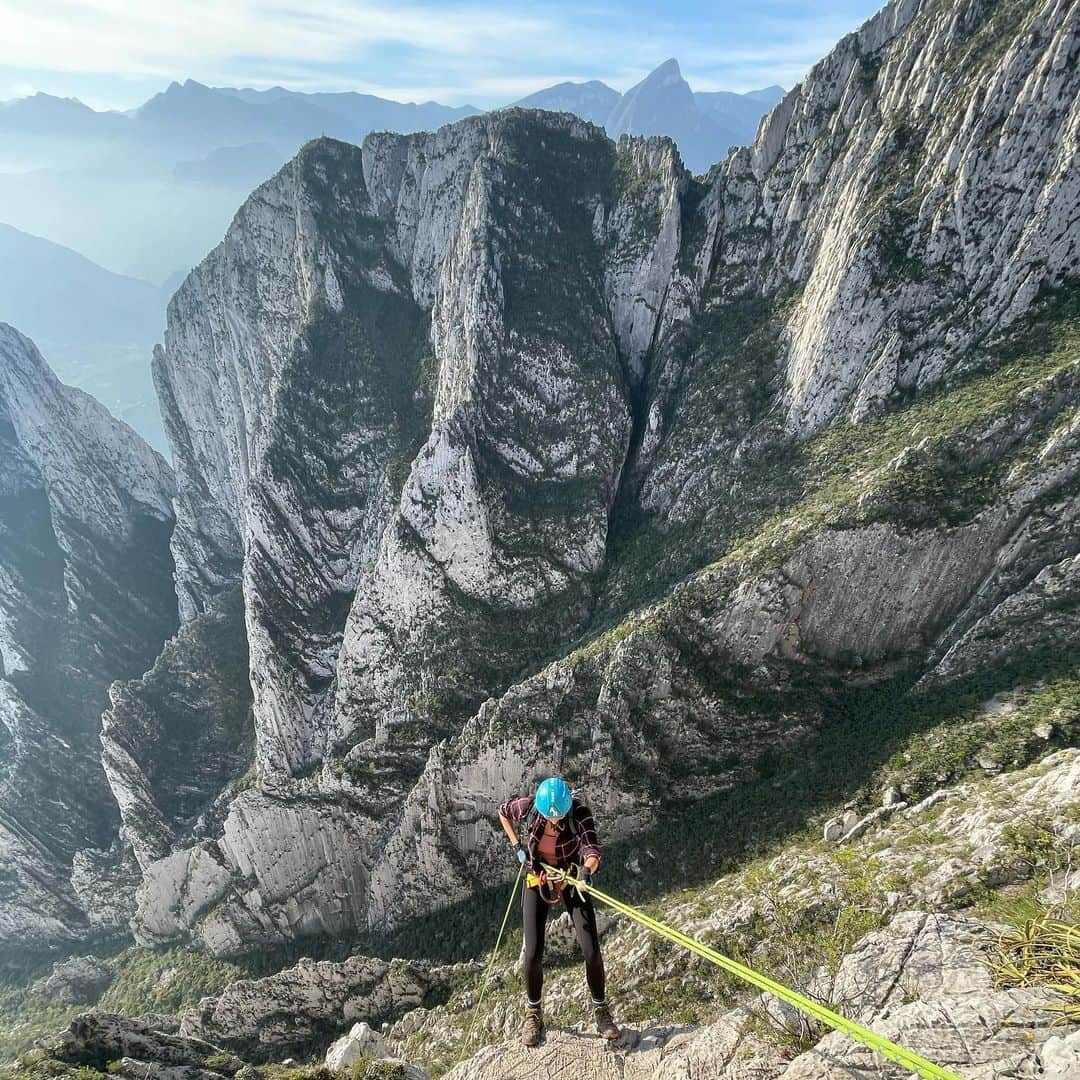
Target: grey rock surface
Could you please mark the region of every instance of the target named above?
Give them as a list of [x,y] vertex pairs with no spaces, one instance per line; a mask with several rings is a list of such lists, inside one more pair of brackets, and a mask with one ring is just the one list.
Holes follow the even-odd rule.
[[346,1068],[355,1061],[364,1057],[387,1057],[387,1048],[381,1035],[364,1022],[353,1025],[348,1034],[335,1041],[328,1049],[325,1058],[327,1067],[333,1071]]
[[[144,708],[169,685],[120,689],[107,723],[106,758],[143,875],[135,927],[142,942],[194,941],[219,954],[356,925],[384,925],[471,894],[503,862],[492,809],[551,769],[568,772],[619,837],[651,823],[662,799],[700,796],[728,785],[765,750],[791,745],[822,719],[816,697],[795,692],[801,679],[852,685],[911,671],[930,682],[984,670],[1074,637],[1078,366],[1067,328],[1079,270],[1078,11],[1064,0],[1025,0],[1007,11],[978,0],[898,0],[842,40],[764,119],[755,142],[695,179],[669,140],[625,136],[615,145],[594,126],[564,114],[508,109],[424,135],[371,135],[361,148],[319,139],[250,197],[222,242],[177,291],[155,373],[177,469],[175,556],[181,613],[192,633],[231,589],[243,592],[256,767],[243,791],[232,787],[243,751],[238,707],[212,709],[199,782],[179,795],[175,770],[153,776],[136,746],[159,747],[176,723]],[[214,699],[243,702],[244,680],[234,678]],[[674,68],[655,80],[682,94]]]
[[85,911],[72,882],[73,859],[82,848],[109,848],[116,818],[99,760],[98,727],[110,680],[140,674],[176,627],[177,614],[168,544],[173,521],[174,478],[164,459],[88,395],[59,382],[31,341],[0,323],[0,883],[0,941],[6,951],[118,928]]
[[[870,1025],[877,1032],[959,1075],[981,1078],[1046,1075],[1071,1066],[1076,1032],[1055,1029],[1053,1007],[1063,1000],[1047,990],[995,990],[978,945],[990,935],[988,927],[974,921],[904,911],[883,931],[868,936],[842,963],[828,1000],[838,1003],[843,1014]],[[560,1069],[591,1077],[735,1080],[744,1076],[762,1080],[836,1080],[853,1077],[903,1078],[911,1074],[837,1031],[823,1035],[813,1049],[789,1060],[782,1043],[762,1036],[758,1011],[741,1006],[708,1025],[683,1030],[659,1027],[625,1028],[621,1041],[608,1047],[586,1029],[553,1028],[538,1051],[524,1052],[516,1041],[490,1045],[446,1074],[452,1080],[514,1080]],[[811,988],[812,997],[825,988]]]
[[110,966],[98,958],[91,956],[74,956],[54,964],[50,975],[38,982],[34,987],[37,992],[57,999],[65,1004],[94,1004],[112,981],[113,973]]
[[448,991],[479,965],[434,966],[400,960],[388,961],[358,955],[340,963],[306,961],[266,978],[234,982],[217,997],[205,999],[182,1016],[180,1035],[215,1042],[253,1060],[280,1061],[289,1053],[302,1050],[321,1037],[328,1040],[346,1024],[359,1021],[370,1025],[428,1004]]
[[347,1071],[358,1062],[366,1060],[382,1063],[384,1069],[398,1068],[402,1080],[431,1080],[427,1070],[402,1061],[389,1055],[381,1036],[365,1023],[358,1023],[352,1027],[348,1034],[335,1041],[327,1051],[325,1059],[326,1067],[333,1072]]
[[[71,1065],[95,1065],[128,1057],[138,1062],[167,1069],[180,1068],[208,1071],[205,1067],[208,1060],[224,1054],[219,1048],[201,1040],[163,1032],[142,1020],[105,1013],[86,1013],[75,1018],[68,1029],[54,1040],[46,1041],[44,1047],[52,1058]],[[238,1059],[233,1059],[234,1066],[238,1067],[243,1063]]]

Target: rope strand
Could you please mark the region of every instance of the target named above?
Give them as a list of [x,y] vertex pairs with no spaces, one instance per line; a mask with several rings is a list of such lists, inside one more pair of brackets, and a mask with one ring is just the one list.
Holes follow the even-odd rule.
[[511,892],[496,941],[483,977],[479,996],[473,1008],[466,1039],[458,1058],[458,1063],[462,1060],[470,1045],[480,1006],[485,995],[489,979],[493,969],[501,944],[523,871],[523,866],[519,865],[518,873],[513,884]]

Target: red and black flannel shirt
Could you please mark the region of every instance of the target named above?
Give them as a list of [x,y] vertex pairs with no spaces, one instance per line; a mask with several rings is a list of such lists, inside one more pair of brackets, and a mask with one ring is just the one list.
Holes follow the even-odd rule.
[[[598,844],[593,817],[589,807],[575,798],[569,815],[561,822],[556,839],[555,866],[561,869],[574,864],[581,864],[592,855],[601,860],[601,850]],[[535,804],[532,795],[509,800],[499,807],[499,813],[516,825],[525,819]],[[532,867],[537,866],[539,861],[538,846],[544,827],[545,819],[538,813],[523,843]],[[571,830],[567,820],[573,818],[575,829]]]

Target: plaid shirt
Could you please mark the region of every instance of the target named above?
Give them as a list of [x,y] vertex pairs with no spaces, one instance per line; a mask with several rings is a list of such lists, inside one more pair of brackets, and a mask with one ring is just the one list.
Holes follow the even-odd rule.
[[[571,831],[567,818],[561,821],[556,839],[555,867],[561,868],[582,863],[592,855],[601,860],[601,851],[598,843],[592,813],[586,805],[575,798],[569,816],[573,818],[575,829]],[[516,825],[526,819],[535,804],[532,795],[509,800],[499,807],[499,813]],[[523,843],[531,865],[535,867],[539,862],[538,846],[544,829],[545,819],[538,812]]]

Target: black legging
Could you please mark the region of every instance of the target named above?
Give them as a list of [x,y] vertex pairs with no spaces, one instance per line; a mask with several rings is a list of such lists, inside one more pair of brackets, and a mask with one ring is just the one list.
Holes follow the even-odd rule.
[[[590,898],[582,899],[574,888],[566,888],[563,892],[563,902],[570,916],[585,962],[587,984],[595,1002],[603,1002],[605,998],[605,971],[599,944],[594,907]],[[543,961],[545,929],[550,905],[542,900],[537,887],[528,887],[523,890],[522,906],[525,947],[525,967],[528,998],[531,1003],[540,1003],[543,983]]]

